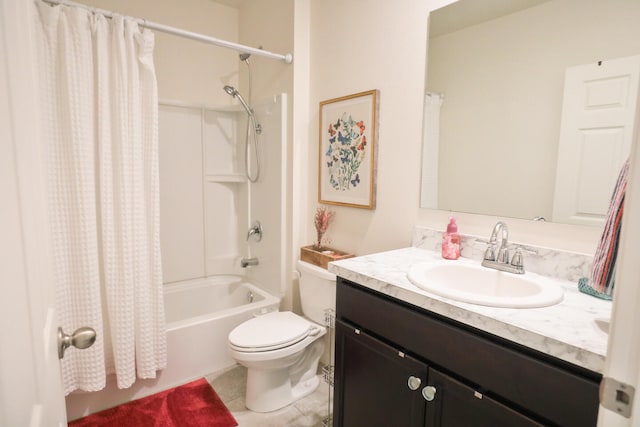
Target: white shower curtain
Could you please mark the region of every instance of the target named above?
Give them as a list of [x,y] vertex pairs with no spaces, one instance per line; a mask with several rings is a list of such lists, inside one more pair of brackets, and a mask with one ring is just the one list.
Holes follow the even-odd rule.
[[154,35],[148,31],[141,31],[133,20],[117,16],[112,19],[78,8],[38,3],[34,9],[42,101],[43,135],[49,154],[50,201],[56,280],[56,303],[60,325],[68,333],[84,325],[97,330],[97,342],[87,350],[68,349],[61,363],[65,393],[78,389],[95,391],[104,388],[107,373],[116,373],[118,388],[128,388],[137,378],[155,378],[156,371],[166,366],[166,348],[159,237],[159,214],[157,108],[157,89],[153,59]]
[[430,92],[425,95],[423,127],[422,179],[421,192],[421,206],[427,208],[438,209],[438,179],[439,170],[438,165],[440,134],[440,112],[444,97],[440,94]]

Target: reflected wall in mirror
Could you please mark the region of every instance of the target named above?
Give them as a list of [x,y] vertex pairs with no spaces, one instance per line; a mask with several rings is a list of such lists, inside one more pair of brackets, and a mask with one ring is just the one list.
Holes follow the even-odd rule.
[[[598,62],[609,65],[611,59],[640,55],[640,0],[523,0],[524,9],[513,11],[515,0],[499,0],[493,1],[461,0],[431,13],[426,79],[425,111],[421,207],[526,219],[541,217],[558,222],[600,225],[601,221],[577,221],[554,218],[554,195],[556,184],[571,180],[573,172],[557,170],[561,130],[567,121],[562,118],[566,69],[580,66],[597,67]],[[572,156],[581,158],[578,173],[591,179],[578,184],[577,190],[588,195],[596,192],[594,184],[607,188],[585,210],[606,210],[617,174],[626,156],[622,142],[612,150],[592,138]],[[489,17],[487,3],[504,4],[512,8],[497,17]],[[631,128],[625,126],[618,136],[609,139],[631,141]],[[622,103],[638,100],[636,88]],[[610,110],[617,108],[606,94],[603,101]],[[578,125],[573,133],[584,130],[584,125]],[[447,22],[459,25],[451,28]]]

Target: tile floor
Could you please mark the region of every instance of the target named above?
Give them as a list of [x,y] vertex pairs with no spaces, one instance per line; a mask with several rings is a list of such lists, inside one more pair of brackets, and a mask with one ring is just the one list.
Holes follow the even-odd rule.
[[238,423],[239,427],[281,427],[285,426],[300,427],[321,427],[327,416],[329,396],[329,386],[322,380],[317,390],[311,394],[282,409],[268,413],[257,413],[249,411],[245,406],[246,367],[236,366],[224,371],[207,375],[207,379],[221,399],[232,413]]

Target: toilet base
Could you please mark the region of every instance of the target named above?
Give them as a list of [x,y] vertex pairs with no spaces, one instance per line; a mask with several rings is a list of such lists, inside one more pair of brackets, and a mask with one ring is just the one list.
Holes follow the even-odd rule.
[[270,412],[282,408],[315,391],[319,384],[318,369],[319,360],[324,350],[326,328],[307,320],[307,335],[302,339],[284,347],[260,351],[242,351],[230,343],[229,349],[233,358],[240,364],[247,368],[247,379],[245,399],[245,405],[249,410],[257,412]]
[[271,412],[282,408],[310,394],[316,390],[320,382],[319,374],[308,379],[300,382],[292,388],[289,380],[279,381],[275,378],[266,379],[264,375],[260,375],[258,380],[249,381],[251,376],[249,372],[247,380],[246,398],[245,405],[249,410],[262,413]]
[[317,339],[300,353],[292,355],[291,359],[296,360],[290,366],[278,367],[279,363],[269,366],[264,364],[248,365],[245,404],[248,409],[257,412],[270,412],[282,408],[315,391],[321,381],[317,373],[319,360],[324,348],[324,343],[322,339]]

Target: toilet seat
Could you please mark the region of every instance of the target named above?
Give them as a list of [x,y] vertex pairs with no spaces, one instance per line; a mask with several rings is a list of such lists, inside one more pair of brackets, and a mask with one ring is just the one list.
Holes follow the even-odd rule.
[[237,351],[246,352],[262,352],[280,349],[291,346],[301,341],[311,334],[314,335],[321,331],[317,327],[305,319],[291,312],[272,312],[249,320],[234,328],[229,335],[229,341],[230,347]]

